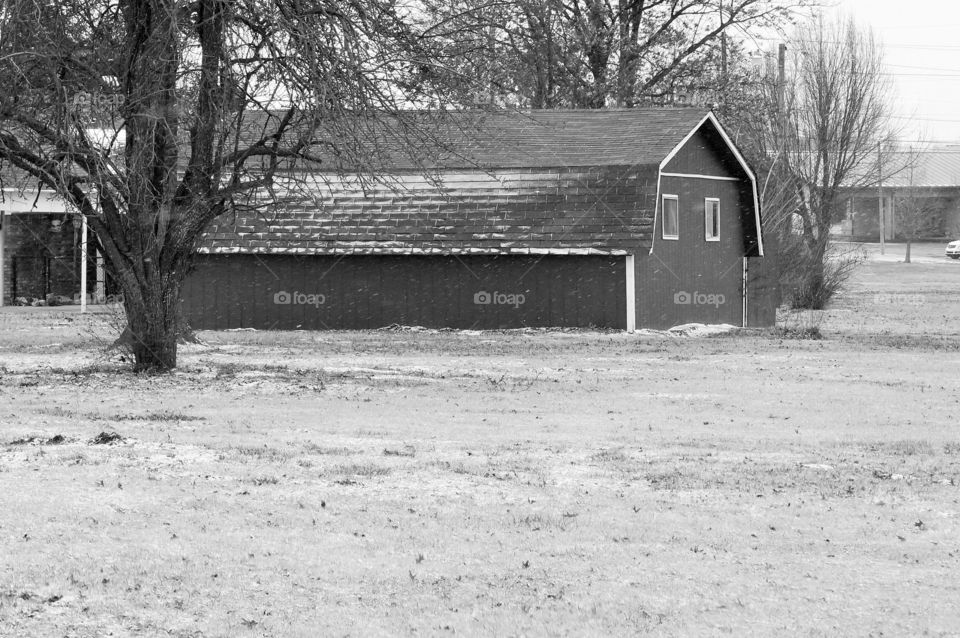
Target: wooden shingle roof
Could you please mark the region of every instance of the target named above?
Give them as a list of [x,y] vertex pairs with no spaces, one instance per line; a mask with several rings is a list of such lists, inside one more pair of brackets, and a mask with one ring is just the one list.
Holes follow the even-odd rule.
[[368,187],[366,192],[333,176],[317,177],[308,200],[299,195],[285,198],[260,212],[221,215],[206,232],[199,251],[204,253],[311,254],[516,254],[545,253],[622,254],[637,248],[651,232],[657,184],[655,167],[620,167],[505,169],[492,173],[475,170],[444,173],[441,185],[415,174],[399,175],[392,184]]
[[448,151],[433,158],[427,165],[435,171],[434,179],[425,179],[401,153],[382,152],[377,156],[387,183],[359,186],[354,180],[331,174],[314,176],[307,187],[301,186],[261,212],[223,214],[208,230],[200,247],[201,253],[312,254],[513,254],[546,253],[623,254],[648,244],[652,231],[659,164],[707,114],[700,109],[633,109],[602,111],[554,111],[466,114],[441,133]]
[[[655,109],[582,110],[517,112],[467,113],[451,118],[440,137],[459,153],[442,156],[437,163],[438,168],[463,168],[477,166],[497,168],[574,167],[644,165],[658,164],[707,113],[702,109],[671,108]],[[395,166],[384,166],[386,170],[411,168],[398,157]]]

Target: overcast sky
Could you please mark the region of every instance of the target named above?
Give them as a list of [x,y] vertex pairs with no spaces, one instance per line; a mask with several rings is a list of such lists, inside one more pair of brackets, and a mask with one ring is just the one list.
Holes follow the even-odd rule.
[[960,142],[960,34],[960,2],[954,0],[838,0],[838,7],[872,28],[884,45],[885,58],[896,92],[894,97],[897,122],[905,126],[901,136],[905,141]]

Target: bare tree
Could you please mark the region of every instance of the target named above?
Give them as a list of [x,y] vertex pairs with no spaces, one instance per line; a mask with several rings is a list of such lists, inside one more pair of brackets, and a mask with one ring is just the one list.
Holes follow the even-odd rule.
[[912,244],[925,232],[936,233],[939,229],[943,211],[943,202],[936,197],[923,197],[917,184],[917,179],[922,179],[922,168],[919,168],[921,153],[915,153],[912,149],[907,153],[903,153],[907,157],[908,185],[906,195],[894,198],[893,205],[900,235],[906,242],[904,263],[911,263]]
[[[2,0],[0,11],[0,161],[41,186],[55,191],[86,216],[122,292],[137,370],[167,370],[176,366],[180,290],[202,233],[213,219],[239,206],[261,205],[290,184],[282,183],[326,160],[361,169],[371,166],[379,148],[392,153],[408,151],[412,162],[420,159],[432,136],[423,117],[405,109],[415,105],[441,110],[447,90],[443,65],[434,57],[433,41],[394,0]],[[390,113],[372,125],[369,113]]]
[[785,77],[769,73],[752,88],[752,101],[732,107],[730,117],[740,143],[754,159],[769,190],[763,203],[769,225],[779,231],[787,252],[796,243],[792,261],[788,259],[795,294],[794,303],[801,307],[821,308],[852,270],[849,263],[830,249],[830,227],[841,218],[841,189],[874,185],[878,177],[875,168],[878,147],[893,148],[894,133],[889,122],[889,88],[883,66],[882,50],[870,31],[861,28],[851,19],[817,17],[798,28],[786,46],[792,53],[785,67]]
[[457,26],[447,44],[451,49],[469,53],[457,62],[468,74],[486,78],[501,100],[534,108],[632,106],[646,99],[662,97],[721,64],[720,37],[725,32],[782,26],[795,16],[797,11],[815,4],[813,0],[522,0],[479,2],[472,0],[426,0],[433,10]]

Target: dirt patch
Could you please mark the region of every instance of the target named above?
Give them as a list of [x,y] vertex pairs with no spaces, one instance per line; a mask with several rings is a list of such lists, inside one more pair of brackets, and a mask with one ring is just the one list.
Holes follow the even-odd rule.
[[41,436],[31,436],[19,438],[10,441],[8,445],[14,446],[33,445],[59,445],[64,443],[68,440],[62,434],[57,434],[49,437]]
[[105,431],[98,434],[90,440],[90,444],[95,445],[108,445],[123,442],[124,438],[115,432],[107,432]]

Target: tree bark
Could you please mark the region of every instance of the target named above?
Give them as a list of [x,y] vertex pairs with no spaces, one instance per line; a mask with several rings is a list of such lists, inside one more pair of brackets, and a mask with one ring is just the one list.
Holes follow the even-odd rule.
[[174,369],[177,364],[177,346],[182,324],[179,305],[183,278],[176,273],[171,273],[131,290],[124,289],[124,303],[127,320],[128,344],[134,358],[134,372],[164,372]]

